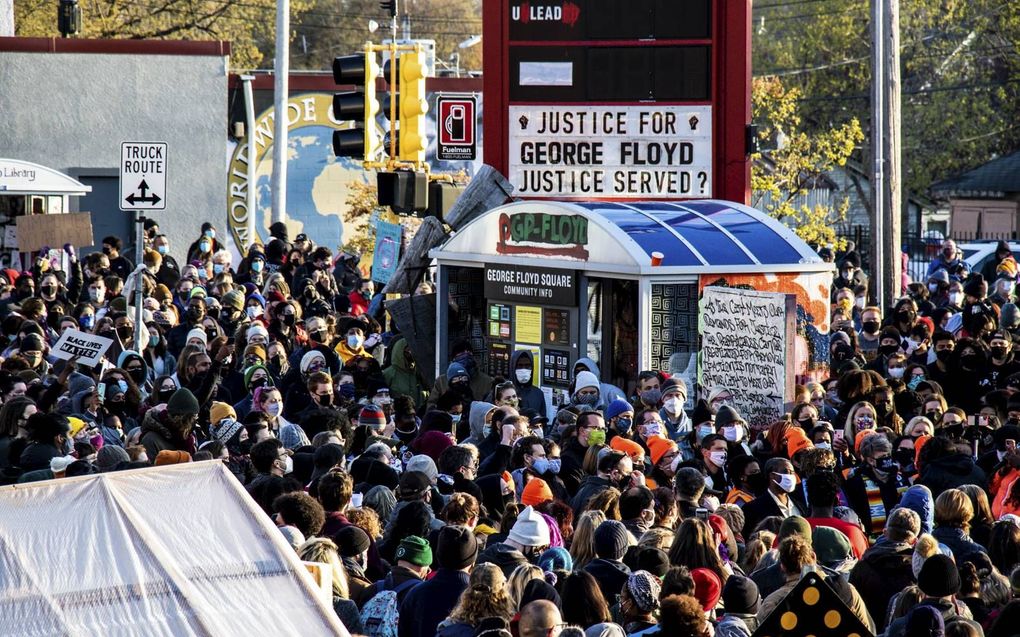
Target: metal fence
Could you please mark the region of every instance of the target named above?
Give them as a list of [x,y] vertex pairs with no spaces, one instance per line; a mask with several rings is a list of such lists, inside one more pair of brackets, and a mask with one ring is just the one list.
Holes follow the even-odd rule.
[[[912,233],[904,233],[901,237],[901,250],[908,255],[907,272],[912,281],[925,281],[928,265],[940,252],[944,239],[942,233],[929,232],[924,234]],[[857,225],[852,227],[845,238],[853,241],[862,260],[862,267],[870,276],[871,240],[870,227]],[[1007,232],[998,234],[992,233],[951,233],[950,236],[958,245],[970,243],[992,243],[1002,240],[1015,242],[1020,240],[1020,234]]]

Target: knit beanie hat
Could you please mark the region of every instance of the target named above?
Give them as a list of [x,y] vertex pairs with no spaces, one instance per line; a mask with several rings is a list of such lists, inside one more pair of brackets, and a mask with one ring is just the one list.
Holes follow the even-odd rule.
[[273,386],[274,382],[271,374],[266,366],[260,363],[256,363],[246,368],[243,373],[244,379],[244,387],[250,391],[253,374],[259,369],[264,370],[267,376],[267,386]]
[[466,369],[461,363],[453,362],[447,367],[447,378],[448,384],[454,382],[452,381],[458,378],[470,378],[470,376]]
[[172,416],[187,415],[197,415],[200,410],[200,406],[194,394],[188,389],[183,387],[176,390],[171,396],[167,404],[167,413]]
[[222,296],[221,301],[222,308],[231,308],[240,311],[244,311],[244,304],[245,300],[243,294],[239,289],[234,289]]
[[584,632],[584,637],[627,637],[621,626],[612,622],[601,622],[589,626]]
[[369,537],[365,531],[355,525],[350,525],[341,529],[334,537],[341,557],[355,557],[368,550],[370,543]]
[[981,273],[972,273],[963,284],[963,290],[965,294],[982,300],[987,295],[988,285]]
[[661,585],[657,577],[644,570],[639,570],[630,574],[626,583],[628,593],[640,610],[646,613],[652,612],[658,607]]
[[599,379],[590,371],[582,370],[576,374],[574,392],[576,393],[586,388],[593,388],[599,391],[601,387]]
[[594,545],[596,554],[599,558],[611,560],[621,560],[629,544],[629,533],[624,525],[616,520],[605,520],[597,527],[594,534]]
[[427,455],[415,455],[408,460],[405,467],[405,471],[414,472],[420,472],[426,475],[431,483],[435,483],[438,478],[438,469],[433,459]]
[[669,558],[665,551],[654,547],[647,546],[645,547],[640,547],[635,558],[635,570],[641,570],[646,571],[660,578],[663,577],[670,567]]
[[789,428],[786,437],[787,458],[794,458],[795,454],[805,449],[813,448],[813,445],[802,428],[794,426]]
[[157,455],[154,461],[154,466],[159,466],[175,464],[187,463],[192,461],[191,456],[188,452],[184,451],[170,450],[161,450]]
[[697,568],[690,571],[695,584],[694,596],[701,605],[703,610],[707,612],[715,608],[721,596],[722,588],[722,582],[718,574],[711,570],[706,568]]
[[411,535],[404,538],[399,544],[395,554],[395,561],[403,560],[418,566],[431,566],[433,559],[432,551],[428,542],[424,539],[418,536]]
[[325,366],[326,362],[325,354],[317,350],[310,350],[303,355],[300,361],[299,368],[301,373],[304,374],[308,373],[310,366],[317,360],[321,361],[322,365]]
[[209,411],[210,419],[210,423],[215,424],[228,417],[236,420],[237,418],[236,412],[232,406],[223,402],[214,401],[211,405]]
[[538,512],[534,510],[532,506],[527,506],[519,515],[508,535],[508,539],[527,547],[538,547],[550,545],[550,533],[547,523]]
[[682,378],[670,377],[663,382],[661,388],[661,393],[664,397],[668,393],[675,391],[679,391],[685,402],[689,394],[686,383]]
[[719,408],[714,420],[716,428],[721,428],[725,426],[731,426],[736,423],[742,424],[746,424],[745,420],[740,415],[734,408],[728,405],[724,405]]
[[542,553],[538,561],[538,566],[545,571],[563,570],[569,571],[573,570],[573,560],[568,550],[562,547],[551,547]]
[[645,455],[644,449],[636,442],[621,436],[614,436],[610,443],[610,448],[617,451],[627,454],[632,460]]
[[[437,542],[437,562],[440,567],[457,570],[462,569],[474,563],[477,555],[477,542],[472,531],[462,526],[445,526],[440,531]],[[544,529],[544,522],[539,521]]]
[[221,442],[225,445],[245,426],[242,423],[228,416],[227,418],[219,421],[213,421],[210,425],[210,432],[213,438]]
[[205,332],[202,328],[196,327],[188,332],[186,336],[185,343],[193,339],[199,339],[204,345],[208,345],[208,340]]
[[374,404],[370,403],[362,408],[359,414],[358,421],[359,425],[366,425],[371,429],[377,431],[385,428],[387,422],[385,414],[381,408]]
[[[548,600],[558,607],[562,604],[560,597],[555,587],[545,580],[536,578],[529,581],[525,586],[522,592],[519,607],[522,608],[532,601],[541,600]],[[551,576],[554,574],[547,572],[547,576]]]
[[438,460],[442,452],[454,444],[448,435],[440,431],[432,430],[419,435],[411,444],[411,449],[416,452],[424,455],[434,460]]
[[650,453],[653,465],[658,465],[663,456],[671,451],[675,451],[679,448],[674,441],[660,436],[654,436],[647,439],[646,443]]
[[935,598],[945,597],[959,593],[961,586],[961,580],[958,569],[952,558],[942,554],[936,554],[925,560],[918,576],[918,586],[925,595]]
[[625,413],[634,411],[633,407],[627,401],[618,398],[614,400],[607,406],[605,414],[606,421]]
[[74,456],[62,456],[64,457],[59,456],[53,457],[50,461],[49,469],[55,474],[65,472],[69,466],[77,460]]
[[547,482],[540,478],[532,478],[523,489],[521,497],[521,503],[528,506],[536,506],[544,502],[555,499]]
[[755,582],[749,578],[738,574],[733,574],[727,580],[723,588],[721,596],[727,613],[757,614],[760,603],[760,595],[759,590]]
[[123,447],[116,445],[105,445],[98,451],[96,463],[101,472],[111,471],[115,466],[121,462],[130,462],[130,457]]

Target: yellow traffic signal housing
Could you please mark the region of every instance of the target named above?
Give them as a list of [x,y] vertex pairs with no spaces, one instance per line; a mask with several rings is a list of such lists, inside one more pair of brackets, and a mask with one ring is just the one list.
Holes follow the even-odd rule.
[[427,141],[425,134],[428,105],[426,98],[426,60],[424,52],[419,50],[415,52],[400,54],[398,71],[399,75],[399,115],[398,160],[424,164]]

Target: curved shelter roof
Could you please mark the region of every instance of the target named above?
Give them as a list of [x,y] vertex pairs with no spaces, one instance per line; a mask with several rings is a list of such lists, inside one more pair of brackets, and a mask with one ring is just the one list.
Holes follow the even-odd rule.
[[0,157],[0,195],[7,194],[25,195],[29,194],[48,195],[84,195],[92,191],[92,187],[84,184],[56,170],[36,163]]
[[[746,272],[750,273],[831,271],[831,264],[824,263],[808,245],[783,224],[760,211],[741,204],[717,199],[675,202],[553,202],[523,201],[497,207],[476,217],[430,254],[441,261],[519,263],[537,258],[549,260],[548,266],[609,272],[657,275],[723,272]],[[651,266],[654,251],[663,255],[660,265]]]

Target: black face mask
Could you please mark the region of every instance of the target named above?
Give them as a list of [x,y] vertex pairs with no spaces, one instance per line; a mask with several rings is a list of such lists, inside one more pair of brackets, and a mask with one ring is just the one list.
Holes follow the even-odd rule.
[[760,495],[764,493],[767,487],[765,476],[764,472],[757,472],[746,476],[745,481],[750,492],[755,495]]
[[899,349],[899,345],[880,345],[879,349],[879,353],[886,356],[896,353]]
[[883,458],[878,459],[875,466],[877,470],[888,473],[892,473],[896,471],[897,467],[892,457],[888,456]]
[[116,331],[121,341],[127,341],[132,337],[133,333],[133,328],[129,326],[121,326],[116,328]]
[[42,295],[47,296],[54,296],[56,293],[56,287],[52,286],[43,286],[40,291]]
[[887,415],[892,412],[892,404],[887,402],[883,402],[875,405],[876,410],[880,416]]
[[974,353],[962,355],[960,361],[961,366],[970,369],[976,369],[979,365],[981,360],[979,355]]
[[916,317],[916,315],[913,311],[905,310],[901,310],[896,313],[896,318],[899,323],[904,324],[912,323]]
[[626,490],[630,488],[631,484],[631,475],[630,474],[623,476],[619,479],[618,484],[621,490]]
[[333,394],[327,394],[318,398],[320,407],[331,407],[333,404]]
[[203,319],[205,315],[204,309],[197,307],[189,307],[186,312],[186,319],[191,323],[197,323]]
[[417,430],[406,432],[399,430],[395,430],[395,434],[398,439],[406,444],[411,442],[417,435]]
[[260,387],[264,387],[267,384],[268,380],[265,376],[251,381],[250,385],[249,385],[251,393],[254,393],[255,390]]
[[289,327],[294,326],[296,319],[296,315],[292,314],[280,314],[280,322]]
[[157,395],[160,403],[165,403],[169,400],[176,390],[174,389],[167,390],[160,390]]
[[937,410],[932,410],[934,411],[929,411],[924,414],[932,423],[938,423],[943,415],[941,411]]
[[815,418],[806,418],[798,420],[800,427],[806,431],[808,431],[816,425],[817,419]]
[[145,374],[143,369],[135,369],[127,371],[134,382],[139,385],[143,384],[145,378]]
[[949,349],[936,350],[936,356],[937,360],[943,363],[948,363],[951,359],[953,355],[953,350]]
[[233,310],[222,310],[219,316],[221,324],[230,325],[236,322],[235,313]]
[[895,460],[901,468],[905,468],[909,466],[913,463],[915,455],[913,450],[905,448],[895,450]]
[[210,328],[205,330],[206,338],[207,336],[207,341],[211,342],[219,336],[217,330]]
[[1007,351],[1006,347],[1002,346],[998,346],[994,347],[991,347],[990,350],[992,357],[998,359],[1003,359],[1007,356]]
[[877,321],[864,321],[862,324],[862,328],[864,332],[870,334],[874,334],[878,332],[880,328],[880,323]]

